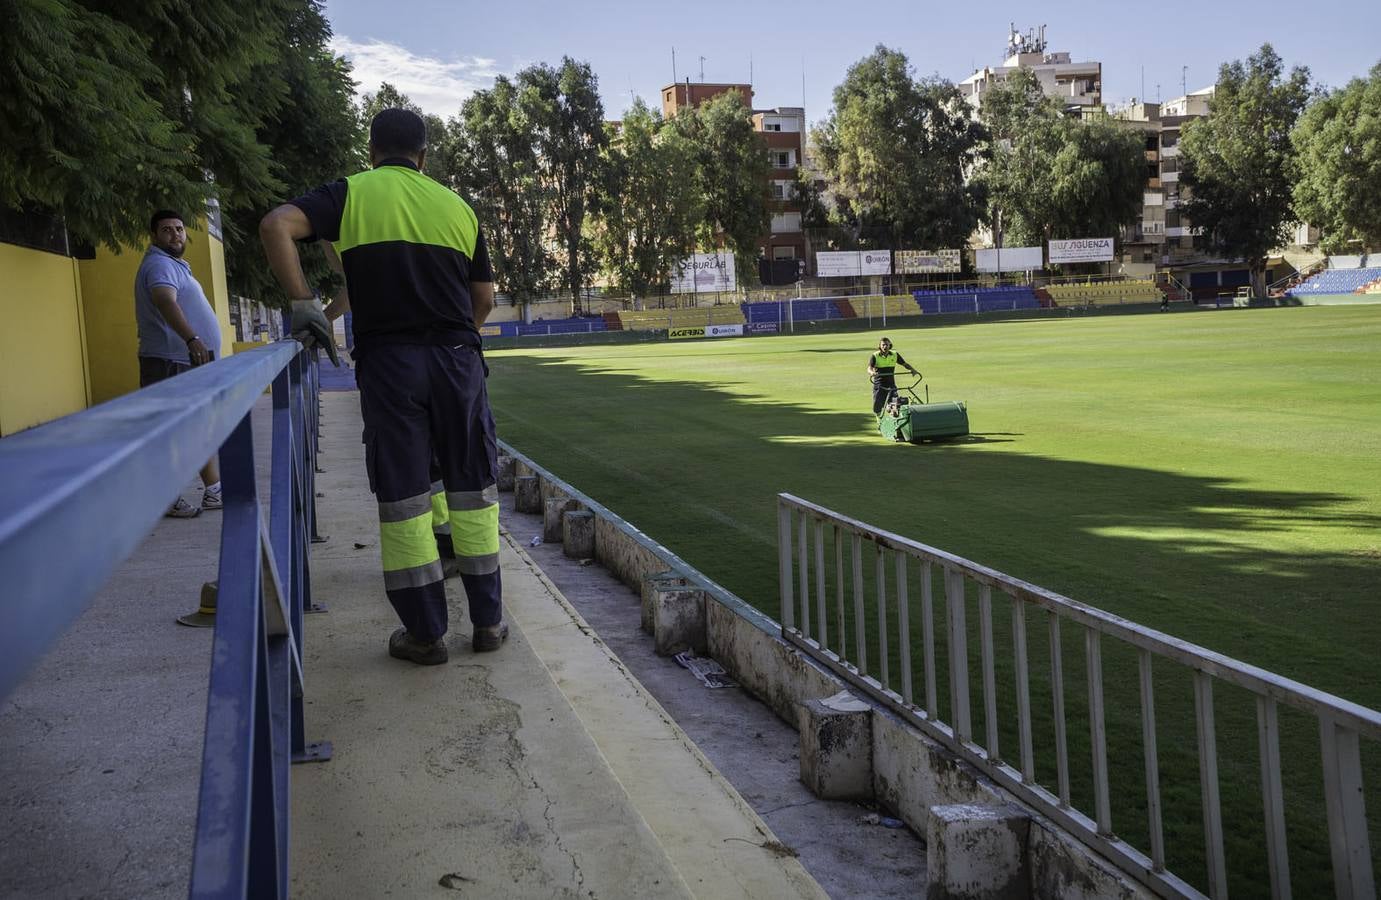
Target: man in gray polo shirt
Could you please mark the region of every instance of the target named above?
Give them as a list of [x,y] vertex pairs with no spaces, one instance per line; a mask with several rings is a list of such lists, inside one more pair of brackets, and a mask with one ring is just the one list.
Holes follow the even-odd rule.
[[[150,219],[151,242],[137,273],[134,287],[137,328],[140,387],[145,387],[215,359],[220,353],[220,325],[213,309],[183,256],[188,238],[182,216],[173,210],[159,210]],[[223,505],[217,459],[213,457],[200,472],[204,487],[201,505],[194,506],[179,497],[166,515],[181,518],[197,516],[202,509],[220,509]]]

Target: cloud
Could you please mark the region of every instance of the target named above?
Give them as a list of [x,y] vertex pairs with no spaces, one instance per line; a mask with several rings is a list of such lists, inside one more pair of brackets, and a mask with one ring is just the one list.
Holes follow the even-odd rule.
[[447,118],[457,113],[465,99],[478,90],[490,88],[495,77],[504,73],[497,69],[497,60],[481,57],[462,58],[449,61],[415,54],[402,46],[378,40],[356,41],[344,36],[334,36],[329,43],[332,51],[350,60],[359,95],[377,91],[383,82],[388,82],[415,102],[425,111]]

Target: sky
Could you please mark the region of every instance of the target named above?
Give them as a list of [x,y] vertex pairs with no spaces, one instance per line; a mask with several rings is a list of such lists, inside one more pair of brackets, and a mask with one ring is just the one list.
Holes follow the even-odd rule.
[[658,109],[661,89],[676,77],[711,82],[753,83],[755,108],[804,105],[812,125],[829,115],[833,90],[851,65],[881,44],[905,53],[919,76],[938,75],[958,83],[977,67],[1001,64],[1010,24],[1022,32],[1044,24],[1050,51],[1070,51],[1073,61],[1102,61],[1104,101],[1115,106],[1134,98],[1169,99],[1214,83],[1220,63],[1245,57],[1270,41],[1288,66],[1304,65],[1321,84],[1336,88],[1381,62],[1381,1],[1353,0],[1304,4],[1262,0],[1165,0],[1159,3],[1048,2],[1044,4],[993,2],[983,4],[882,0],[858,6],[802,0],[794,4],[713,0],[690,3],[624,2],[567,3],[518,0],[479,3],[438,0],[325,0],[335,51],[351,59],[360,92],[374,91],[383,80],[392,83],[430,113],[451,117],[470,94],[533,63],[558,64],[564,55],[589,63],[598,77],[607,118],[618,118],[636,95]]

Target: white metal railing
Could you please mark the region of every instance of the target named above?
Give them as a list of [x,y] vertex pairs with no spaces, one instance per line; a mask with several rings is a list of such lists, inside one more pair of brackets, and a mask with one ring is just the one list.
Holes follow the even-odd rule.
[[[1291,897],[1281,766],[1279,708],[1282,704],[1315,717],[1319,725],[1325,805],[1336,895],[1340,898],[1372,898],[1376,892],[1363,795],[1362,738],[1381,743],[1381,716],[1378,712],[1119,617],[956,556],[784,493],[778,495],[780,614],[783,638],[943,744],[1162,896],[1203,897],[1186,879],[1166,869],[1152,660],[1168,660],[1191,675],[1209,896],[1227,897],[1227,876],[1219,786],[1213,691],[1218,682],[1251,692],[1256,703],[1263,817],[1272,898]],[[1149,846],[1136,847],[1114,834],[1105,718],[1102,644],[1106,637],[1134,649],[1137,659]],[[1093,799],[1091,810],[1072,807],[1061,634],[1064,624],[1083,631]],[[1034,751],[1027,636],[1028,612],[1047,613],[1056,781],[1053,787],[1037,780]],[[1005,596],[1010,613],[1018,759],[1000,753],[996,649],[993,638],[994,593]],[[970,586],[977,587],[984,735],[974,735],[967,611]],[[940,638],[948,664],[949,722],[939,719],[935,602],[932,578],[942,576],[945,631]],[[864,544],[873,546],[874,623],[866,620]],[[923,697],[916,694],[911,618],[920,615]],[[920,564],[919,609],[913,599],[911,569]],[[826,548],[833,543],[833,584],[829,585]],[[898,679],[890,669],[894,648],[899,664]],[[1119,784],[1136,777],[1130,762]],[[869,627],[878,643],[870,648]]]

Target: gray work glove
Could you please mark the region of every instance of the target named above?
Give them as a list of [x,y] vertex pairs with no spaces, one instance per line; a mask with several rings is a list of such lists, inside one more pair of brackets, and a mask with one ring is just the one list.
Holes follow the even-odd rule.
[[315,299],[294,300],[291,311],[291,331],[293,337],[303,343],[304,347],[310,348],[316,344],[324,348],[335,366],[340,367],[339,358],[331,326],[319,302]]

